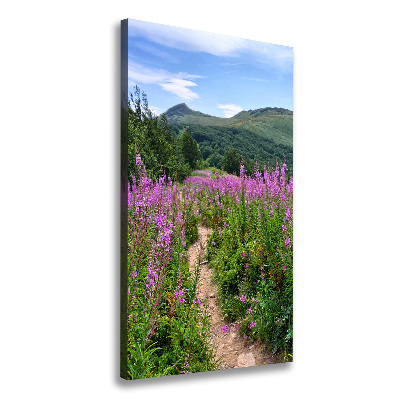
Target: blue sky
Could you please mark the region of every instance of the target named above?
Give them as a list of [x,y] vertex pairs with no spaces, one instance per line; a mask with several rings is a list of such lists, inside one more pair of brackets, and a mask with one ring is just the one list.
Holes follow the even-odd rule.
[[185,103],[191,108],[207,114],[222,117],[230,117],[241,111],[266,107],[281,107],[293,110],[293,48],[289,47],[190,30],[134,20],[129,20],[128,31],[129,89],[132,93],[136,84],[147,94],[150,107],[157,115],[179,103]]

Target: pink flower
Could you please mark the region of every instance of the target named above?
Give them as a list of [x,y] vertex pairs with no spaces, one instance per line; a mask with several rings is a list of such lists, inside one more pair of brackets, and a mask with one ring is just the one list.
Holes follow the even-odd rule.
[[137,272],[135,271],[133,271],[131,275],[133,278],[137,277]]
[[249,324],[249,328],[252,329],[254,327],[256,327],[257,323],[254,321],[253,321]]
[[253,312],[251,308],[250,307],[247,311],[248,314],[253,314]]
[[283,267],[283,272],[285,272],[287,267],[285,264]]
[[246,295],[242,295],[240,298],[240,301],[245,302],[246,300]]
[[184,303],[185,301],[184,297],[185,295],[184,290],[179,289],[179,290],[176,291],[175,296],[178,300],[180,303]]
[[221,329],[222,332],[227,333],[230,331],[229,327],[228,325],[224,325]]

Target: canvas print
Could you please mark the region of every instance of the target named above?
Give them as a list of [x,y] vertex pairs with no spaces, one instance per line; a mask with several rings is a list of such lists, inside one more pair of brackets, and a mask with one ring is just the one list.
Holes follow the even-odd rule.
[[129,19],[122,21],[121,30],[121,377],[130,380],[264,365],[293,361],[293,52],[291,47],[219,35]]

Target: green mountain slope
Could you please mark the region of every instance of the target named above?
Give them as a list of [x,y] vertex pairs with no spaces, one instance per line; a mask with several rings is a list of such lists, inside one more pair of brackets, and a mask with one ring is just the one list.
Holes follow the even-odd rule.
[[240,154],[261,164],[267,164],[274,165],[276,161],[282,162],[284,155],[289,168],[292,168],[293,158],[293,112],[285,109],[268,107],[255,110],[243,111],[230,118],[221,118],[191,110],[186,104],[182,103],[169,109],[165,114],[169,124],[177,132],[186,127],[198,143],[204,159],[211,165],[219,166],[226,150],[233,147],[237,149]]
[[292,147],[293,145],[293,115],[285,114],[280,114],[276,115],[263,115],[242,119],[232,123],[228,126],[238,128],[243,128],[257,134],[278,144],[283,144]]

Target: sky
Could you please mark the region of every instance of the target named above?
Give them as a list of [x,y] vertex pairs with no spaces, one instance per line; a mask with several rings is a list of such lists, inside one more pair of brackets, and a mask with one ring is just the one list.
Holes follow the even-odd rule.
[[129,20],[128,29],[128,77],[129,91],[134,93],[135,84],[147,95],[150,108],[158,115],[179,103],[186,103],[191,109],[215,116],[229,118],[241,111],[269,107],[280,107],[293,110],[293,48],[286,46],[272,44],[157,24],[134,20]]

